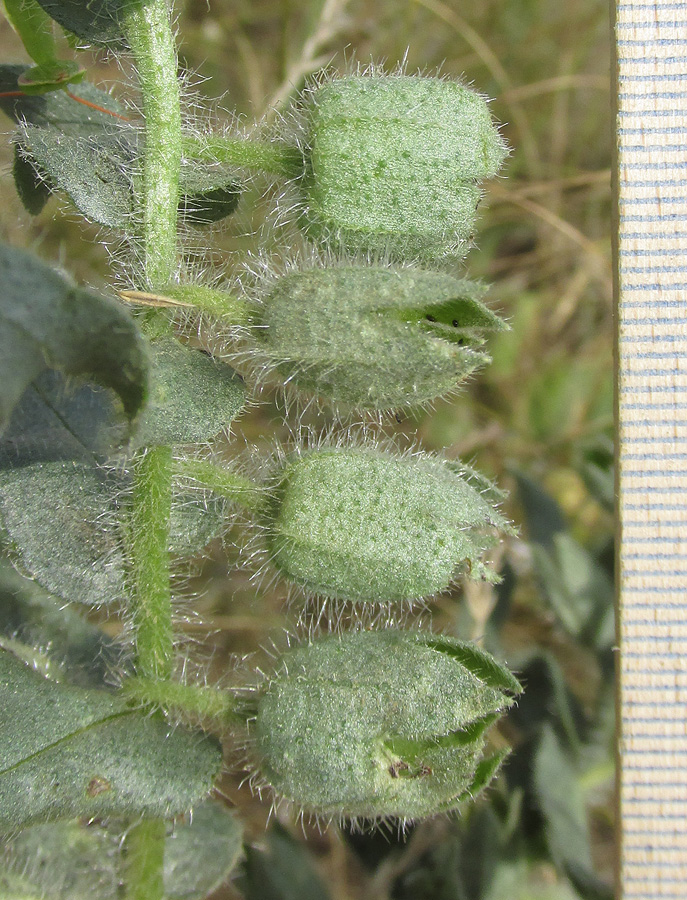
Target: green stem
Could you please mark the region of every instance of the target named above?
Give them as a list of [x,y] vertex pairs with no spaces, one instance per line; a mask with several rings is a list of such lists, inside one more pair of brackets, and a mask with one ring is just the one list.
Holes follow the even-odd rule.
[[182,139],[184,156],[201,161],[229,164],[242,168],[254,169],[271,174],[291,178],[297,177],[303,173],[304,164],[301,152],[296,148],[277,142],[257,141],[227,136],[206,135],[200,136],[184,135]]
[[124,695],[138,702],[162,707],[167,709],[176,710],[188,716],[214,720],[221,724],[243,720],[236,710],[236,703],[234,698],[229,692],[213,687],[186,685],[171,681],[159,681],[143,677],[127,679],[122,688]]
[[132,560],[133,595],[132,599],[137,661],[137,670],[141,675],[156,679],[168,679],[171,673],[173,657],[173,637],[168,542],[170,526],[172,487],[172,452],[170,447],[158,447],[147,450],[139,456],[135,465],[132,509],[130,527],[130,549]]
[[[172,452],[170,447],[157,447],[146,450],[138,456],[135,464],[132,509],[128,532],[132,574],[132,609],[135,633],[137,670],[145,677],[162,683],[171,675],[173,656],[173,636],[168,545],[171,513],[172,483]],[[129,831],[126,840],[126,900],[162,900],[164,892],[163,875],[165,824],[163,819],[148,819],[140,822]]]
[[223,497],[237,502],[246,509],[253,511],[258,511],[264,502],[265,495],[260,486],[238,474],[206,460],[190,459],[175,459],[174,464],[174,475],[189,478]]
[[173,285],[164,292],[165,296],[193,306],[200,311],[209,313],[214,316],[225,318],[233,325],[246,325],[250,323],[254,313],[249,304],[233,294],[201,285]]
[[177,213],[179,197],[179,175],[182,155],[180,110],[176,50],[171,25],[171,12],[168,0],[140,0],[131,4],[125,20],[125,33],[134,58],[140,85],[145,123],[145,142],[139,204],[142,214],[143,270],[147,287],[156,288],[172,281],[177,261]]
[[164,895],[163,866],[166,828],[163,819],[146,819],[133,826],[128,832],[125,843],[126,893],[127,900],[162,900]]

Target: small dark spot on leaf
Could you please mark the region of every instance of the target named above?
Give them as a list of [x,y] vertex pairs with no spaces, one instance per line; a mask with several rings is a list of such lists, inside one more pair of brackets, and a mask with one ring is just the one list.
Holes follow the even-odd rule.
[[391,764],[388,769],[389,773],[392,778],[397,778],[402,771],[406,771],[410,768],[407,763],[401,760]]
[[429,314],[427,314],[425,318],[426,318],[427,321],[431,322],[435,322],[437,321],[435,317],[433,315]]
[[100,794],[111,790],[113,785],[103,776],[96,775],[89,782],[86,792],[91,797],[95,797]]

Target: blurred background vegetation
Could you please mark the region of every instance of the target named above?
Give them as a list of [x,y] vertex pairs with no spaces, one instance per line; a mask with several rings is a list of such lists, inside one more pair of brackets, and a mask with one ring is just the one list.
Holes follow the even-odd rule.
[[[610,167],[611,153],[609,14],[607,4],[592,0],[564,4],[554,0],[483,0],[470,4],[444,0],[189,0],[177,3],[181,63],[189,73],[189,102],[205,96],[217,121],[270,119],[314,70],[376,60],[464,79],[494,99],[492,109],[512,150],[501,177],[487,188],[475,244],[465,263],[471,275],[492,283],[491,305],[506,316],[513,329],[491,341],[493,361],[460,395],[392,425],[427,448],[469,461],[511,492],[506,508],[521,530],[498,549],[503,581],[498,587],[462,584],[433,603],[423,617],[435,629],[478,640],[521,674],[526,694],[494,740],[508,739],[515,749],[495,787],[458,817],[429,821],[406,831],[353,835],[332,828],[324,832],[281,811],[268,820],[269,804],[252,797],[235,772],[226,776],[220,790],[246,821],[245,859],[237,878],[211,896],[255,900],[559,900],[610,897],[614,863],[613,558],[613,402]],[[209,671],[226,681],[227,660],[251,653],[250,666],[263,664],[261,647],[283,642],[283,630],[298,631],[297,610],[285,608],[279,587],[257,595],[247,573],[233,571],[238,559],[232,534],[200,564],[198,614],[186,627]],[[12,153],[8,140],[0,149],[3,174],[0,239],[34,249],[91,285],[112,281],[102,235],[55,199],[33,220],[16,199],[11,173]],[[246,252],[280,234],[263,226],[270,198],[265,184],[256,181],[245,193],[239,211],[219,232],[196,234],[193,245],[230,275]],[[279,408],[267,395],[235,428],[234,445],[258,444],[287,436]],[[104,53],[81,54],[92,81],[119,94],[131,93],[133,79]],[[18,41],[5,21],[0,22],[0,51],[3,61],[25,61]],[[106,620],[101,627],[114,635],[120,623]]]

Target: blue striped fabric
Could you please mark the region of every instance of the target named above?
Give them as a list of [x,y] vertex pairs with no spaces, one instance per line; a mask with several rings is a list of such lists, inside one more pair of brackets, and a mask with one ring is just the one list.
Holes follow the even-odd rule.
[[618,591],[619,665],[619,799],[620,811],[619,900],[687,899],[687,174],[687,1],[677,2],[620,2],[616,4],[616,45],[618,61],[617,142],[619,234],[618,267],[618,523],[620,538]]

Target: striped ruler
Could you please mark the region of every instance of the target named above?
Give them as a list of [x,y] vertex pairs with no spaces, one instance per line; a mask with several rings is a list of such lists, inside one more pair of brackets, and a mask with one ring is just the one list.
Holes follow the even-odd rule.
[[619,833],[618,900],[687,900],[687,2],[619,0],[616,6],[616,48],[617,58],[618,312],[617,323],[619,444],[618,448],[619,608]]

